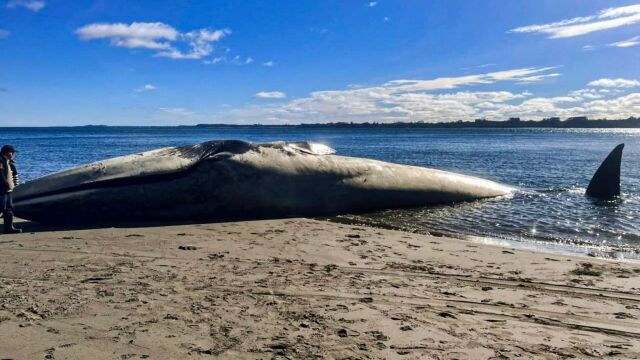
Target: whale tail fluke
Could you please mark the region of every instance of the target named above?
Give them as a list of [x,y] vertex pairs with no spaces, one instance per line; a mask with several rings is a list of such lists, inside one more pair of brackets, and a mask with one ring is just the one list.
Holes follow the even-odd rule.
[[602,199],[608,199],[620,195],[620,175],[621,161],[624,144],[618,144],[609,154],[597,170],[590,182],[586,191],[586,194],[595,198]]

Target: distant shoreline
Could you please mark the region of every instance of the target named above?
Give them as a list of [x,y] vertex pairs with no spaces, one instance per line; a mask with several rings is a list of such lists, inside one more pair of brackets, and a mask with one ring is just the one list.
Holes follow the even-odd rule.
[[257,127],[272,128],[391,128],[430,128],[455,129],[462,128],[481,129],[485,128],[492,129],[512,129],[525,128],[529,129],[542,128],[546,129],[550,128],[565,129],[586,128],[590,129],[605,128],[640,128],[640,118],[633,117],[618,120],[600,119],[591,120],[586,117],[572,117],[565,120],[555,117],[539,120],[521,120],[517,118],[511,118],[507,120],[499,121],[480,119],[473,121],[439,122],[434,123],[416,122],[374,123],[366,122],[362,123],[340,122],[305,124],[211,124],[154,126],[144,125],[87,125],[65,126],[30,126],[0,127],[0,129],[53,129],[76,128],[169,128],[177,127],[182,128],[211,128],[220,127],[253,128]]

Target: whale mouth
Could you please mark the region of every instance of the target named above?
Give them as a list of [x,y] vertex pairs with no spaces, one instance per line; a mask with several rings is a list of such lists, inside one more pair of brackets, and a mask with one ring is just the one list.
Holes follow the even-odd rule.
[[335,150],[323,144],[308,142],[278,142],[259,144],[238,140],[207,141],[199,144],[166,148],[109,159],[55,173],[20,185],[14,191],[14,201],[17,205],[27,201],[51,196],[74,193],[84,191],[130,186],[172,181],[187,176],[198,168],[199,164],[206,160],[215,160],[252,151],[257,151],[261,148],[275,148],[288,153],[298,153],[316,155],[334,154]]
[[25,194],[18,192],[14,198],[14,202],[19,203],[31,200],[57,195],[74,193],[89,190],[93,190],[119,187],[126,186],[132,186],[176,180],[185,176],[196,169],[199,163],[197,163],[188,168],[174,172],[144,175],[134,177],[118,178],[98,181],[60,188],[54,190],[37,193],[29,193]]

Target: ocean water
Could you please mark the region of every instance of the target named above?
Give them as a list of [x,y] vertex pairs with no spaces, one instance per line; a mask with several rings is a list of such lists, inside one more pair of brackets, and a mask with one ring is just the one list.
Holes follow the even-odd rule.
[[[0,128],[0,143],[13,143],[20,151],[17,158],[22,179],[26,181],[74,166],[107,158],[169,146],[183,145],[218,139],[238,139],[256,142],[287,140],[310,140],[324,143],[336,149],[340,154],[448,170],[489,179],[516,187],[520,190],[512,196],[454,205],[339,216],[339,220],[399,228],[418,232],[463,237],[479,241],[558,252],[591,254],[597,256],[640,259],[640,129],[366,129],[258,127],[218,127],[204,128],[182,127],[165,128],[123,127],[85,127],[81,128]],[[625,143],[622,170],[623,195],[615,201],[598,202],[583,195],[591,177],[603,159],[618,143]]]

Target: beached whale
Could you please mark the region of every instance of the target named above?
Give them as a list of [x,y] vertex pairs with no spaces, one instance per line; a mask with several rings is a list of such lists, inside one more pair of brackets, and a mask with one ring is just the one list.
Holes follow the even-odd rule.
[[38,222],[56,224],[83,223],[112,223],[134,221],[183,221],[314,216],[459,202],[506,195],[512,192],[513,188],[489,180],[432,169],[336,155],[334,150],[322,144],[307,142],[282,142],[255,144],[242,141],[226,140],[179,147],[166,148],[106,160],[55,173],[18,186],[14,191],[14,208],[17,216]]

